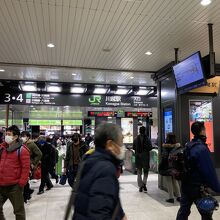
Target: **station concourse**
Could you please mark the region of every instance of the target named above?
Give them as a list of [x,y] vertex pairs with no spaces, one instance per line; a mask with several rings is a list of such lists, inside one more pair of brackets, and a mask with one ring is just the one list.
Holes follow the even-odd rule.
[[[59,184],[60,179],[66,172],[66,158],[68,146],[74,135],[78,137],[77,146],[84,142],[87,150],[95,149],[94,138],[97,129],[103,122],[117,125],[121,128],[125,150],[125,156],[120,167],[123,171],[119,179],[121,203],[128,220],[175,220],[181,204],[171,197],[171,203],[167,202],[169,189],[166,175],[162,175],[159,169],[164,153],[168,135],[175,135],[177,145],[183,146],[194,137],[190,128],[194,122],[204,122],[207,137],[206,142],[216,174],[220,181],[220,126],[220,95],[220,0],[84,0],[0,0],[0,143],[6,141],[7,128],[15,124],[19,130],[28,132],[35,143],[40,137],[53,148],[53,156],[48,177],[52,182],[48,190],[38,191],[41,181],[30,176],[30,188],[35,191],[25,203],[26,220],[57,220],[63,219],[71,191],[68,182],[64,185]],[[138,135],[141,127],[145,127],[145,134],[153,145],[149,155],[149,175],[147,183],[147,194],[137,183],[138,170],[136,162],[137,158],[133,143]],[[3,207],[6,220],[15,220],[12,204],[8,200]],[[194,204],[189,219],[200,220],[201,218]],[[75,158],[73,153],[73,164],[77,166],[81,159],[79,155]],[[220,220],[220,211],[214,211],[213,220]],[[0,177],[0,195],[3,195],[2,191],[5,179]],[[220,203],[220,194],[212,191],[212,195]],[[52,179],[54,172],[60,177],[56,181]],[[6,170],[2,165],[0,155],[0,170]]]

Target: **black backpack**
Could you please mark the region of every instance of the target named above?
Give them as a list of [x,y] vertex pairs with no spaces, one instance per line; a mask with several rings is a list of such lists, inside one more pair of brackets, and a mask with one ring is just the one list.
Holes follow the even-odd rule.
[[181,181],[185,180],[190,177],[192,166],[191,158],[190,153],[191,149],[199,143],[196,142],[188,142],[185,147],[181,147],[175,148],[170,152],[168,160],[169,160],[169,166],[171,169],[171,176],[172,176],[177,180],[181,180]]

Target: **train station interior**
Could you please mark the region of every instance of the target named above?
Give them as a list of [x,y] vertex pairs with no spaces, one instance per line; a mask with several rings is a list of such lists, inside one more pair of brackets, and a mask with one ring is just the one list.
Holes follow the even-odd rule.
[[[3,142],[8,127],[15,125],[22,131],[27,131],[32,135],[37,134],[56,141],[54,146],[58,155],[54,170],[58,176],[57,181],[50,175],[53,187],[41,195],[37,193],[42,179],[30,177],[30,188],[34,190],[30,199],[24,204],[27,220],[63,220],[72,190],[68,184],[58,184],[65,171],[65,165],[67,146],[74,134],[80,134],[80,138],[86,143],[88,134],[92,137],[87,149],[95,149],[94,138],[98,127],[104,123],[114,124],[121,128],[125,150],[119,182],[121,205],[126,215],[122,220],[175,220],[180,206],[179,201],[167,202],[169,189],[165,178],[159,171],[167,135],[171,133],[175,134],[177,142],[182,146],[194,138],[191,127],[194,122],[203,122],[206,129],[206,143],[216,173],[220,182],[220,98],[219,94],[220,76],[220,0],[0,0],[0,127],[1,141]],[[146,129],[145,133],[153,146],[149,154],[149,174],[147,182],[147,192],[141,192],[137,180],[136,153],[134,149],[134,141],[143,125]],[[5,218],[1,219],[1,206],[0,209],[0,220],[12,220],[16,217],[11,203],[8,199],[3,208]],[[202,217],[193,203],[189,219],[198,220]],[[212,192],[213,197],[220,203],[220,192]],[[220,211],[214,211],[212,219],[220,219]],[[0,176],[0,205],[1,199],[2,181]],[[0,153],[0,172],[2,166]],[[98,220],[89,217],[84,219]],[[73,214],[71,209],[71,220]]]

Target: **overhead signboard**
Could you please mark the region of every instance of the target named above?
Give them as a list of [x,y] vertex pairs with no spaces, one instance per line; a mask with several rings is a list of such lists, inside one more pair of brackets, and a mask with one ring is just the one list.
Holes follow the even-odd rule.
[[88,117],[117,117],[117,112],[111,111],[88,111]]
[[70,125],[77,126],[82,126],[83,125],[82,120],[63,120],[63,125],[66,126]]
[[51,93],[51,94],[27,93],[18,93],[0,92],[0,104],[10,104],[33,105],[46,105],[69,106],[79,106],[84,107],[88,106],[101,107],[136,107],[149,108],[157,106],[157,97],[149,97],[147,98],[143,96],[121,96],[115,95],[117,96],[94,95],[77,95],[55,94]]

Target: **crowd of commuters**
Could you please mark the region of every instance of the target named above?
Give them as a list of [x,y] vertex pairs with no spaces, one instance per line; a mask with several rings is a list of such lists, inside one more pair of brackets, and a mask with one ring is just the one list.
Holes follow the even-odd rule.
[[[120,201],[120,190],[118,178],[120,176],[122,163],[125,155],[125,147],[123,144],[123,137],[121,128],[113,124],[103,123],[96,130],[94,140],[89,133],[83,141],[80,134],[76,133],[69,137],[46,136],[42,134],[31,134],[27,131],[20,132],[17,126],[14,125],[6,129],[5,135],[0,132],[0,220],[4,220],[3,207],[4,203],[9,199],[13,207],[16,220],[25,220],[25,211],[24,204],[30,200],[34,190],[30,188],[30,179],[32,179],[36,171],[40,166],[41,172],[41,180],[38,195],[44,194],[45,186],[47,191],[53,188],[51,178],[55,179],[58,184],[59,178],[55,168],[59,158],[58,149],[65,145],[64,163],[63,176],[67,179],[69,184],[73,189],[70,204],[74,209],[73,220],[99,219],[108,220],[112,219],[117,220],[126,220],[127,218]],[[212,220],[213,210],[204,213],[200,208],[197,202],[203,198],[203,194],[209,188],[216,192],[220,192],[220,184],[217,177],[206,142],[206,130],[203,122],[194,122],[191,128],[194,138],[190,141],[184,147],[176,141],[176,136],[172,133],[168,133],[165,142],[162,146],[162,152],[159,167],[159,173],[165,180],[169,197],[166,201],[169,203],[174,203],[175,199],[180,203],[180,208],[177,214],[176,220],[187,220],[189,215],[192,204],[195,203],[201,215],[202,220]],[[134,139],[133,148],[135,155],[135,163],[137,171],[137,183],[139,188],[139,192],[147,192],[147,182],[149,170],[150,152],[153,148],[150,138],[147,136],[145,127],[141,126],[139,130],[139,135]],[[174,154],[177,161],[178,157],[174,152],[183,152],[185,157],[184,161],[187,165],[187,169],[182,172],[178,172],[171,162]],[[96,147],[90,148],[92,141]]]

